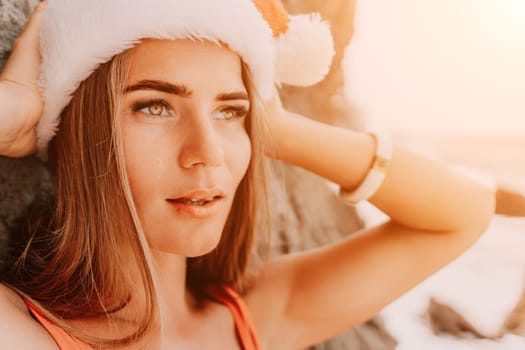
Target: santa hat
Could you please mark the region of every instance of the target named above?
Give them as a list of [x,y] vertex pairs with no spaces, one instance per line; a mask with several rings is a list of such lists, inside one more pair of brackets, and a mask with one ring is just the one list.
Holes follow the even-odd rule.
[[41,81],[45,103],[43,115],[37,127],[37,145],[41,155],[46,153],[47,144],[55,134],[58,126],[60,113],[66,107],[78,85],[103,63],[110,61],[112,57],[138,44],[142,38],[173,39],[187,38],[225,43],[229,48],[238,53],[250,69],[256,88],[263,99],[270,98],[276,83],[304,86],[315,84],[328,73],[334,51],[329,27],[318,14],[300,15],[288,15],[279,0],[88,0],[50,0],[43,18],[41,33],[42,73]]

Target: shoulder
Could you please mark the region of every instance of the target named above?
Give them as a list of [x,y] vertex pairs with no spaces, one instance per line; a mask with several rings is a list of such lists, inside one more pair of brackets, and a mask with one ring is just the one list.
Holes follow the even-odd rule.
[[30,349],[54,350],[59,349],[53,339],[41,325],[33,319],[25,304],[18,294],[6,286],[0,283],[0,339],[2,339],[2,348],[17,349]]

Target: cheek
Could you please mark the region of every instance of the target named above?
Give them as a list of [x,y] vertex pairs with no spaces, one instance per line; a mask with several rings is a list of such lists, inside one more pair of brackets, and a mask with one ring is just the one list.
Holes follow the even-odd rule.
[[127,174],[136,206],[140,208],[142,203],[146,202],[148,195],[152,194],[152,189],[156,188],[155,184],[159,184],[159,179],[155,176],[159,173],[158,169],[160,165],[160,157],[152,157],[151,154],[158,154],[159,148],[160,147],[154,139],[149,137],[135,128],[131,127],[124,128],[124,154]]
[[233,178],[236,186],[238,185],[246,173],[250,162],[252,152],[250,139],[246,133],[244,133],[234,138],[229,138],[228,141],[227,151],[225,152],[226,162],[227,163]]

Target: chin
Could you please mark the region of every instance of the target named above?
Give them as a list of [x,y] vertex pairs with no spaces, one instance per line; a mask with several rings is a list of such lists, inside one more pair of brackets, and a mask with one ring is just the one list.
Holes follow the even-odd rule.
[[218,245],[221,237],[220,233],[213,235],[202,235],[198,237],[195,234],[191,237],[187,237],[184,239],[170,239],[154,242],[150,242],[151,247],[157,250],[165,253],[174,254],[187,257],[189,258],[202,256],[207,254],[214,250]]
[[207,254],[211,252],[218,246],[219,240],[216,241],[208,244],[203,244],[196,247],[192,247],[186,250],[186,251],[183,255],[189,258],[193,258],[202,256]]

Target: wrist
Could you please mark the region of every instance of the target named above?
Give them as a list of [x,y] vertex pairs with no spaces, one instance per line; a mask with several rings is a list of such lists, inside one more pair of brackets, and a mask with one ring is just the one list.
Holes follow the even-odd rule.
[[279,160],[285,160],[287,151],[290,145],[289,144],[290,139],[293,138],[293,124],[294,114],[284,109],[283,108],[280,112],[276,113],[268,119],[268,124],[267,124],[269,136],[265,143],[265,154],[270,157]]
[[[3,79],[0,82],[0,154],[4,156],[15,157],[19,157],[29,155],[35,151],[36,132],[35,128],[43,109],[43,104],[39,95],[37,95],[27,86]],[[24,101],[24,103],[19,103],[19,101]]]
[[368,133],[374,138],[375,150],[372,163],[365,176],[356,188],[355,188],[350,191],[341,186],[340,193],[341,197],[351,204],[356,204],[361,201],[370,199],[379,189],[385,179],[387,166],[392,157],[392,145],[389,138],[379,133]]

